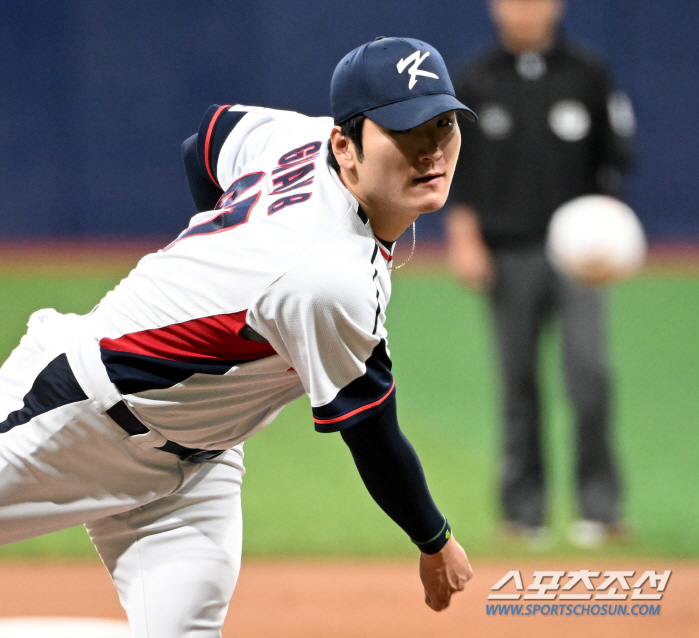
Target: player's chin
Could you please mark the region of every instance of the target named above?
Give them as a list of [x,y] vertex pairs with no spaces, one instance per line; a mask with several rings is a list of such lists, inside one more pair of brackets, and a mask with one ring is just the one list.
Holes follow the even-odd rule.
[[435,212],[439,210],[445,205],[448,193],[433,192],[420,197],[417,208],[420,214],[423,214]]
[[413,195],[416,199],[421,213],[425,213],[434,212],[440,209],[445,205],[449,191],[450,181],[442,177],[437,183],[429,184],[420,183],[416,184],[413,191]]

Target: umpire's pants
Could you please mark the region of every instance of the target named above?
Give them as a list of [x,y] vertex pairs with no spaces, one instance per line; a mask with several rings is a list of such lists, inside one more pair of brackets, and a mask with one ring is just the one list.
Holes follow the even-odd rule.
[[545,484],[541,444],[541,415],[536,362],[541,328],[551,313],[555,314],[562,324],[565,382],[577,420],[576,453],[576,474],[581,513],[584,518],[609,523],[618,519],[619,482],[610,451],[609,434],[609,374],[605,351],[603,319],[603,296],[600,290],[576,283],[554,272],[547,260],[543,247],[494,250],[495,282],[490,295],[503,380],[505,429],[502,486],[502,502],[507,520],[531,526],[542,525],[545,513]]

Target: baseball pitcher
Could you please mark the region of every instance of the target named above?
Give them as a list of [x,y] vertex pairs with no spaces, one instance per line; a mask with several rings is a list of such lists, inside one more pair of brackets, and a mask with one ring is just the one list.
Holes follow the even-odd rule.
[[242,442],[270,423],[283,406],[305,393],[310,397],[313,421],[318,432],[340,432],[372,497],[418,547],[426,604],[439,612],[473,575],[467,557],[430,495],[418,457],[397,424],[395,388],[384,321],[390,296],[393,242],[423,213],[435,212],[445,204],[460,145],[457,111],[473,120],[474,114],[456,99],[443,59],[432,46],[412,39],[380,38],[351,51],[338,65],[331,81],[332,118],[240,105],[211,106],[196,134],[182,145],[190,189],[199,212],[180,235],[160,251],[148,256],[86,316],[62,315],[49,308],[32,314],[25,337],[0,370],[0,543],[8,543],[84,523],[115,584],[136,638],[218,638],[239,571],[242,539],[240,488],[244,473]]

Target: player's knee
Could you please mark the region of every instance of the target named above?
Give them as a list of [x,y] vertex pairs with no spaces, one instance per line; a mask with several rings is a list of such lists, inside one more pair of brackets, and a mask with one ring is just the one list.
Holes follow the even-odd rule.
[[128,617],[133,625],[146,623],[150,635],[175,636],[186,638],[213,638],[219,636],[237,579],[240,565],[239,559],[218,548],[208,548],[206,553],[185,551],[163,564],[152,567],[143,574],[146,603],[142,613],[137,613],[138,618]]

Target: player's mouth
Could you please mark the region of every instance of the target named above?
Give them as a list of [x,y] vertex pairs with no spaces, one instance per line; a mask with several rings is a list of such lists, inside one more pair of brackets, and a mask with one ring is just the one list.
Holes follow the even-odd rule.
[[413,179],[413,182],[417,184],[422,184],[433,185],[438,183],[446,174],[442,172],[439,173],[435,172]]

